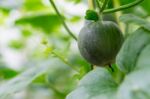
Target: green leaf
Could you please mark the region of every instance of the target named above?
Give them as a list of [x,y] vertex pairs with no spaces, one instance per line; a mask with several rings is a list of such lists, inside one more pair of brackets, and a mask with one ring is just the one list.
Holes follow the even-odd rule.
[[140,26],[140,27],[144,27],[146,29],[150,31],[150,22],[149,22],[144,19],[139,17],[132,14],[124,14],[124,15],[120,17],[120,21],[127,23],[133,23]]
[[81,2],[83,0],[65,0],[68,2],[72,2],[76,3],[76,4]]
[[19,91],[20,91],[26,87],[31,83],[32,83],[32,81],[47,71],[49,67],[49,64],[46,63],[46,64],[43,65],[43,64],[37,67],[38,66],[31,68],[30,68],[21,74],[14,78],[2,84],[1,83],[0,90],[0,99],[6,99],[11,95]]
[[135,67],[137,62],[137,60],[141,52],[146,45],[150,44],[150,32],[143,28],[140,28],[131,35],[127,39],[124,43],[118,55],[117,56],[116,61],[119,69],[124,72],[127,73],[131,72]]
[[23,9],[27,10],[28,11],[35,11],[44,10],[46,8],[42,2],[42,0],[25,0],[23,7]]
[[[135,71],[127,76],[124,80],[124,81],[121,85],[118,91],[118,99],[150,99],[150,76],[149,78],[150,73],[150,69],[146,70],[141,70]],[[150,60],[150,57],[149,58]]]
[[15,49],[23,49],[25,47],[25,43],[24,40],[11,40],[9,43],[9,47]]
[[139,56],[136,64],[136,68],[139,69],[149,69],[150,65],[150,42],[148,45],[144,47]]
[[[136,68],[134,72],[128,75],[126,79],[125,79],[123,84],[121,85],[120,92],[120,96],[123,96],[119,98],[124,99],[150,99],[150,85],[149,87],[150,83],[150,76],[149,78],[150,72],[150,67],[149,69],[150,63],[150,44],[148,44],[148,45],[144,47],[139,56],[136,64]],[[125,96],[121,93],[124,92]]]
[[35,15],[27,16],[17,20],[15,23],[18,25],[24,25],[22,26],[29,25],[30,25],[37,29],[39,29],[39,28],[43,30],[44,32],[49,33],[55,31],[61,24],[61,23],[58,16],[53,14],[38,14],[40,15]]
[[[150,11],[149,0],[143,0],[143,2],[139,5],[137,6],[141,6],[145,11],[148,11],[146,12],[150,14]],[[121,4],[123,5],[128,4],[135,1],[136,0],[120,0]],[[134,7],[133,7],[129,9],[124,10],[127,12],[132,12],[133,10],[132,9],[136,8]]]
[[87,10],[86,13],[85,19],[88,20],[98,21],[99,17],[97,13],[98,12],[96,12],[93,10]]
[[2,65],[0,65],[0,78],[9,79],[16,76],[18,73],[18,72],[12,69]]
[[106,69],[102,68],[96,68],[96,69],[87,74],[80,82],[78,87],[72,92],[68,95],[66,99],[110,99],[111,96],[111,99],[116,99],[115,92],[116,94],[117,85],[114,81],[111,75]]

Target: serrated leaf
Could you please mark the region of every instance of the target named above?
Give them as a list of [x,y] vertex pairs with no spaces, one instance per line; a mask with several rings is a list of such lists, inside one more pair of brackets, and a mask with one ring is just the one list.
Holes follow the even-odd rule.
[[137,60],[138,57],[141,52],[146,45],[150,44],[150,32],[143,28],[140,28],[137,30],[131,35],[127,39],[124,43],[118,55],[117,56],[116,61],[119,69],[124,72],[127,73],[131,72],[135,67]]
[[120,21],[127,23],[133,23],[139,25],[140,27],[144,27],[146,29],[150,31],[150,22],[149,22],[144,19],[139,17],[132,14],[124,14],[124,15],[120,17]]
[[39,28],[43,30],[44,32],[49,33],[55,31],[61,24],[61,23],[58,16],[53,14],[39,14],[41,15],[36,15],[28,16],[21,18],[17,20],[16,20],[15,24],[17,25],[21,25],[25,26],[26,25],[30,25],[37,29],[39,29]]
[[111,96],[111,99],[116,99],[115,93],[116,91],[117,85],[114,81],[111,75],[106,69],[102,68],[96,68],[96,69],[87,74],[80,82],[79,85],[76,90],[75,90],[68,95],[66,99],[110,99]]

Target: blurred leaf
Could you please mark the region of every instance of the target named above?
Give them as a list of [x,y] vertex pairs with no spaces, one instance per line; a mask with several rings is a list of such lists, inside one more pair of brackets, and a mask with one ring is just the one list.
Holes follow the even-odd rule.
[[110,99],[111,96],[111,99],[116,99],[116,98],[115,94],[117,89],[117,85],[113,80],[112,76],[111,75],[106,69],[102,68],[96,68],[96,69],[87,74],[80,82],[78,87],[72,92],[68,95],[66,99]]
[[124,72],[127,73],[131,72],[135,67],[135,66],[137,62],[137,60],[140,54],[144,47],[146,47],[149,43],[150,45],[150,32],[143,28],[140,28],[136,31],[128,38],[127,39],[124,43],[118,55],[117,56],[116,63],[117,61],[118,67],[119,69]]
[[74,52],[70,52],[69,57],[68,55],[69,63],[74,64],[74,67],[75,65],[78,69],[79,67],[80,73],[81,74],[77,74],[76,77],[78,76],[79,79],[89,72],[91,69],[91,68],[90,64],[85,61],[80,55],[79,53],[74,53],[76,52],[72,53]]
[[79,3],[83,0],[67,0],[65,1],[70,1],[75,3]]
[[27,30],[28,29],[23,29],[22,32],[22,36],[28,38],[26,37],[30,37],[32,35],[31,31]]
[[138,16],[144,18],[148,16],[147,10],[146,12],[143,8],[144,7],[138,6],[133,9],[133,13]]
[[70,21],[72,22],[76,22],[80,20],[82,18],[79,16],[76,16],[72,17]]
[[21,49],[25,47],[25,45],[24,41],[20,40],[12,40],[11,42],[10,40],[9,46],[10,48],[17,49]]
[[46,74],[43,74],[41,75],[35,79],[34,78],[33,83],[40,84],[45,84],[45,82]]
[[29,24],[37,29],[39,29],[39,28],[43,30],[44,32],[49,33],[55,31],[61,24],[61,23],[58,16],[57,15],[49,14],[41,14],[43,15],[38,15],[34,16],[36,15],[31,16],[27,16],[20,19],[15,22],[17,25],[23,25],[23,26],[27,24],[28,25]]
[[150,31],[150,22],[148,22],[148,21],[144,19],[139,17],[132,14],[126,14],[122,16],[121,15],[120,19],[122,22],[129,23],[133,23],[143,27],[148,30]]
[[49,84],[50,85],[54,87],[58,90],[63,93],[68,94],[68,92],[69,92],[75,87],[76,83],[76,79],[71,78],[73,77],[73,72],[72,74],[71,68],[70,68],[63,63],[62,62],[58,62],[56,63],[55,64],[55,68],[52,69],[54,70],[49,70],[47,77],[47,81]]
[[6,98],[13,94],[19,91],[20,91],[26,87],[31,83],[32,83],[32,81],[38,77],[46,72],[49,67],[50,64],[48,63],[44,63],[46,64],[41,64],[43,65],[39,64],[38,68],[37,66],[35,67],[30,68],[21,74],[14,78],[10,80],[9,81],[2,84],[1,83],[0,90],[0,99],[8,99]]
[[0,67],[0,78],[9,79],[16,76],[18,73],[18,72],[12,69],[2,65]]
[[36,11],[43,10],[45,7],[43,3],[42,4],[42,0],[25,0],[23,8],[28,11]]
[[[142,0],[144,1],[140,4],[139,5],[140,7],[141,5],[143,9],[144,8],[145,11],[148,11],[146,12],[150,14],[149,10],[150,12],[149,0]],[[120,0],[121,4],[123,5],[128,4],[135,1],[136,0]],[[132,12],[134,8],[133,6],[132,8],[125,10],[128,12]],[[139,11],[139,13],[140,13],[140,12]]]
[[75,3],[77,3],[81,2],[81,0],[74,0]]
[[142,4],[141,4],[144,9],[150,14],[150,9],[149,2],[150,4],[149,0],[144,0]]

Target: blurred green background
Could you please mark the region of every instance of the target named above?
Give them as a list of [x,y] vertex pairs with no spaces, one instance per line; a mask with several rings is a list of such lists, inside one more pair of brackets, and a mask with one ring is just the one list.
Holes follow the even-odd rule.
[[[49,2],[49,0],[0,0],[0,85],[0,99],[65,99],[65,97],[69,92],[75,88],[79,79],[90,70],[90,65],[80,56],[77,45],[76,41],[71,38],[63,27],[58,16],[56,14]],[[70,28],[76,36],[77,36],[84,23],[84,16],[85,12],[88,8],[87,0],[54,0],[60,11],[64,15],[64,18]],[[131,12],[139,16],[144,18],[150,15],[150,0],[145,0],[142,4],[131,9],[125,10],[124,13],[129,13]],[[122,5],[136,0],[120,0]],[[71,67],[76,68],[79,72],[74,71]],[[130,32],[136,26],[131,26]],[[111,2],[110,5],[114,5]]]

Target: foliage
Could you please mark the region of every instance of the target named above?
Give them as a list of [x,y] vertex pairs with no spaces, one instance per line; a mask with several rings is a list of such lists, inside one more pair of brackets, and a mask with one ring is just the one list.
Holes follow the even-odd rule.
[[[87,99],[150,99],[150,60],[150,11],[149,0],[95,0],[97,2],[92,2],[93,0],[18,0],[1,0],[0,3],[0,71],[0,99],[18,99],[17,97],[20,96],[19,99]],[[125,39],[123,44],[117,56],[114,64],[111,64],[111,68],[107,66],[100,67],[94,66],[83,59],[79,52],[77,45],[77,40],[76,36],[82,27],[85,16],[85,14],[87,19],[94,20],[98,20],[113,21],[122,29]],[[84,23],[89,25],[89,20]],[[74,14],[77,10],[79,14]]]

